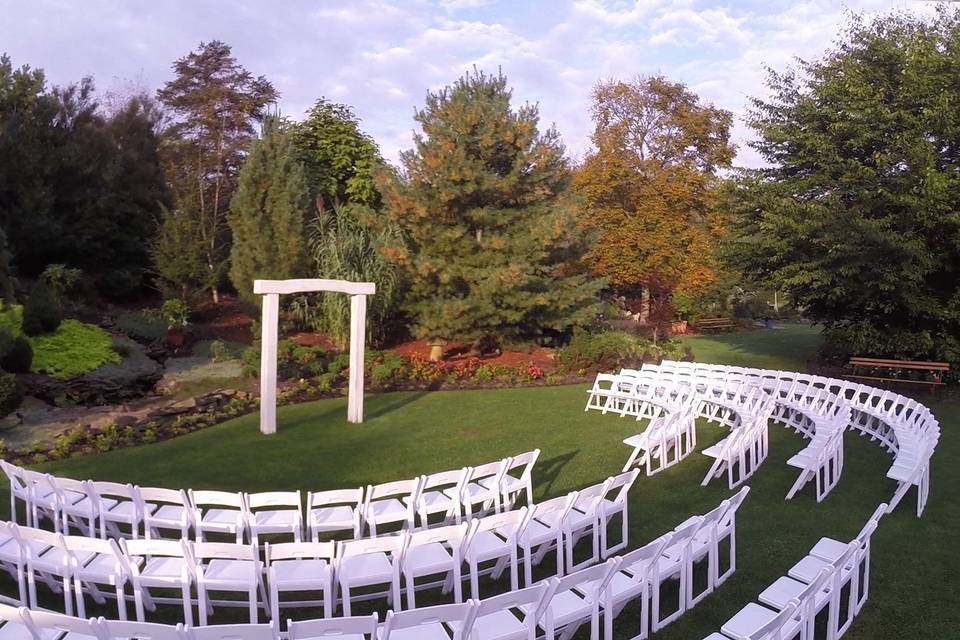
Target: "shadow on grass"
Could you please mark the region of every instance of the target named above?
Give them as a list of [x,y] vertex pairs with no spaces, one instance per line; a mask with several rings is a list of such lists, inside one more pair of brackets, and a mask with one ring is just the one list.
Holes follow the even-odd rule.
[[543,499],[552,495],[553,485],[564,469],[578,454],[579,450],[568,452],[549,459],[541,459],[537,461],[536,469],[537,477],[537,484],[535,488],[539,490],[539,498]]
[[376,396],[377,400],[371,404],[370,409],[366,414],[366,418],[373,419],[381,417],[398,410],[420,399],[431,392],[426,391],[408,392],[397,392],[387,393]]

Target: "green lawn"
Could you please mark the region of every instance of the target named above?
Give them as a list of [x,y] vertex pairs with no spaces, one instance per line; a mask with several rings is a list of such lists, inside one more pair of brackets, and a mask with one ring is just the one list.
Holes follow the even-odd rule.
[[[636,432],[640,425],[631,420],[583,412],[583,386],[515,390],[386,394],[367,397],[367,421],[361,425],[347,424],[345,400],[328,400],[280,409],[278,434],[264,437],[258,433],[255,414],[167,442],[45,465],[43,469],[66,475],[165,486],[254,490],[285,489],[327,489],[381,482],[483,462],[536,447],[543,450],[534,474],[536,499],[550,497],[600,481],[619,471],[629,452],[621,439]],[[776,426],[771,429],[771,456],[750,483],[752,491],[738,518],[738,572],[717,591],[656,638],[698,640],[716,628],[798,560],[822,536],[851,538],[878,503],[891,497],[894,485],[885,478],[890,458],[875,445],[849,432],[846,438],[846,467],[839,487],[819,506],[808,489],[789,503],[782,499],[796,476],[784,461],[803,445],[800,437]],[[957,638],[960,616],[955,607],[960,564],[952,541],[960,527],[957,493],[958,439],[951,434],[960,414],[957,402],[930,401],[945,431],[934,461],[931,497],[923,520],[914,518],[912,493],[896,513],[882,521],[874,540],[870,602],[847,637],[862,640],[913,638]],[[709,461],[698,452],[679,465],[651,478],[641,476],[631,494],[631,547],[646,543],[695,513],[704,512],[730,494],[724,485],[698,486]],[[797,363],[804,359],[797,342],[814,343],[814,332],[797,328],[775,332],[757,332],[693,339],[698,358],[720,362]],[[723,430],[714,425],[700,425],[700,447],[722,438]],[[241,612],[217,610],[213,623],[240,618]],[[752,361],[749,354],[764,346],[771,351]]]
[[789,324],[780,329],[767,330],[765,329],[708,335],[686,336],[680,339],[692,348],[698,361],[703,362],[784,370],[802,371],[806,369],[807,360],[819,347],[822,341],[819,328],[804,324]]

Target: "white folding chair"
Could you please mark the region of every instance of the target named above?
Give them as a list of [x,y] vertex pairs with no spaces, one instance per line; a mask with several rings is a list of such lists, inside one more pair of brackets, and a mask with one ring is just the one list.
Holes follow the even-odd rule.
[[510,462],[509,457],[505,459],[469,468],[470,478],[466,484],[462,493],[462,503],[466,517],[472,517],[501,511],[502,494],[501,489],[502,478],[505,474]]
[[542,606],[539,625],[543,629],[545,640],[555,640],[558,631],[562,631],[562,638],[571,638],[578,628],[585,623],[590,623],[590,638],[600,638],[600,607],[603,592],[620,563],[620,558],[612,558],[603,563],[577,571],[560,578],[550,578],[553,584],[551,596]]
[[[676,528],[668,545],[662,550],[652,577],[653,581],[650,586],[652,593],[651,622],[651,631],[655,632],[677,619],[686,611],[686,602],[687,584],[691,577],[688,570],[691,564],[690,555],[691,544],[701,525],[702,517],[693,517]],[[661,618],[661,587],[667,580],[678,579],[678,606],[676,610]]]
[[0,603],[0,633],[0,637],[4,640],[28,640],[34,637],[31,628],[27,626],[23,612],[28,610],[24,607],[18,607]]
[[361,518],[364,499],[362,488],[308,493],[307,510],[307,525],[310,539],[315,542],[319,541],[320,533],[333,533],[343,531],[350,532],[352,538],[359,538],[361,534]]
[[[139,537],[143,519],[140,509],[140,502],[136,487],[131,484],[125,484],[110,482],[94,481],[89,484],[90,495],[99,502],[99,536],[103,538],[112,537],[117,538],[126,537],[135,539]],[[124,531],[121,526],[127,527],[128,531]]]
[[9,481],[10,490],[10,517],[13,522],[21,522],[18,517],[17,500],[23,501],[24,509],[24,517],[23,521],[27,526],[32,526],[32,510],[30,502],[30,489],[28,481],[23,469],[4,460],[0,459],[0,468],[7,477]]
[[[14,523],[0,521],[0,566],[6,571],[17,581],[18,589],[17,603],[22,604],[28,604],[29,600],[26,577],[27,571],[27,554],[25,546],[20,543],[19,527]],[[40,549],[36,552],[41,552],[46,549]]]
[[245,495],[248,519],[247,525],[253,545],[259,546],[259,534],[291,534],[294,542],[302,541],[303,521],[301,491],[290,491],[288,492],[265,492]]
[[274,621],[266,624],[234,624],[190,627],[187,631],[189,640],[278,640]]
[[479,599],[479,580],[481,563],[494,562],[494,566],[488,569],[484,569],[482,573],[491,573],[496,580],[506,568],[510,570],[510,590],[518,590],[518,539],[522,534],[523,528],[527,521],[528,508],[524,507],[518,510],[494,514],[476,519],[471,523],[471,530],[466,545],[466,556],[470,571],[471,597],[475,600]]
[[266,591],[262,579],[262,568],[258,548],[253,545],[209,542],[195,542],[190,549],[197,590],[200,625],[206,625],[208,613],[212,614],[214,601],[210,598],[210,592],[233,592],[246,594],[250,623],[255,625],[258,621],[258,607],[261,600],[268,616]]
[[36,640],[99,640],[100,636],[97,621],[93,619],[85,619],[48,611],[34,609],[28,610],[24,608],[21,612],[22,619],[33,635]]
[[388,584],[387,600],[399,609],[401,605],[400,580],[400,571],[407,540],[407,533],[400,535],[338,542],[337,553],[338,562],[336,577],[341,593],[343,612],[344,616],[350,616],[352,602],[351,589]]
[[533,565],[539,565],[550,550],[554,550],[556,557],[556,577],[564,575],[564,566],[563,523],[572,508],[577,496],[577,492],[573,492],[565,496],[561,496],[530,506],[527,521],[522,528],[522,532],[518,537],[517,542],[523,552],[524,570],[524,585],[529,587],[533,582],[532,571]]
[[363,511],[363,519],[367,526],[371,537],[378,535],[378,527],[389,524],[399,523],[401,531],[414,528],[414,509],[419,491],[420,477],[412,480],[404,480],[368,486],[366,490],[366,501]]
[[[817,573],[812,581],[808,584],[797,581],[787,576],[780,577],[758,596],[760,602],[776,611],[781,611],[792,603],[797,605],[797,620],[801,625],[801,638],[816,638],[815,625],[818,612],[831,603],[829,588],[825,588],[832,575],[832,569],[824,567]],[[763,623],[762,611],[754,610],[762,616],[753,616],[752,625],[756,626]],[[744,633],[751,631],[750,621],[745,621],[744,628],[737,631]]]
[[[576,571],[600,560],[600,502],[608,494],[611,478],[602,483],[583,489],[578,492],[571,509],[563,521],[563,525],[566,557],[565,564],[567,572]],[[580,562],[575,562],[575,550],[578,542],[582,537],[590,535],[591,547],[590,556]]]
[[123,621],[107,620],[102,617],[97,621],[100,629],[101,640],[190,640],[182,623],[174,625],[133,621]]
[[61,512],[61,501],[65,496],[72,502],[76,502],[85,497],[85,493],[77,494],[70,492],[58,493],[55,479],[52,475],[24,469],[23,476],[28,482],[29,490],[30,520],[31,526],[41,527],[43,517],[49,519],[53,524],[55,532],[59,532],[62,523]]
[[416,512],[422,528],[430,525],[430,517],[438,513],[443,514],[443,524],[460,524],[462,517],[462,506],[461,502],[464,488],[469,478],[469,468],[459,469],[423,476],[421,480],[421,485],[416,507]]
[[[750,491],[750,486],[745,486],[730,498],[728,508],[717,527],[716,535],[718,560],[713,578],[715,586],[719,586],[736,571],[736,515]],[[729,537],[728,568],[721,571],[719,562],[720,550],[724,542]]]
[[[462,583],[463,547],[467,534],[468,524],[460,524],[410,532],[403,557],[402,570],[407,596],[407,609],[416,609],[416,590],[433,587],[442,586],[444,593],[448,593],[452,586],[455,602],[462,603]],[[432,576],[444,573],[444,580],[421,585],[416,585],[416,578],[424,576]]]
[[43,580],[54,593],[62,594],[64,599],[64,610],[67,615],[73,615],[73,605],[70,558],[66,550],[62,535],[47,530],[23,527],[14,530],[23,549],[26,561],[26,573],[30,608],[35,609],[39,607],[36,584],[37,577]]
[[471,640],[536,640],[539,620],[536,615],[545,606],[545,602],[552,594],[551,582],[544,580],[533,586],[490,597],[478,602],[474,614],[474,622]]
[[243,494],[231,492],[202,490],[197,492],[191,489],[188,493],[193,511],[193,519],[197,541],[205,541],[208,533],[215,533],[226,534],[234,536],[237,544],[242,544],[248,519],[246,506]]
[[[502,510],[512,510],[521,494],[526,493],[525,505],[533,504],[532,487],[532,472],[541,452],[538,448],[534,450],[509,458],[509,462],[500,479],[501,505]],[[476,481],[482,486],[488,489],[493,489],[495,477],[489,476]],[[519,471],[518,475],[512,475],[510,471]]]
[[[601,557],[605,559],[611,555],[625,548],[628,544],[628,530],[629,526],[628,513],[628,503],[629,491],[639,475],[639,468],[634,470],[612,477],[607,487],[607,495],[602,498],[599,504],[600,531],[600,543]],[[621,518],[621,534],[619,543],[611,545],[609,539],[609,530],[611,522],[618,513]]]
[[[856,596],[856,613],[858,614],[867,601],[869,590],[871,544],[872,533],[877,527],[880,519],[886,512],[888,506],[885,502],[878,506],[854,540],[858,543],[858,560],[859,590]],[[848,544],[823,536],[810,551],[810,555],[831,563],[836,562],[847,550]]]
[[796,619],[796,613],[800,603],[792,602],[778,613],[755,603],[749,603],[725,623],[721,627],[722,636],[736,640],[791,640],[802,632],[802,622]]
[[97,585],[108,585],[113,588],[120,620],[127,620],[125,592],[130,572],[127,562],[115,541],[81,536],[65,536],[63,540],[69,557],[76,601],[78,617],[86,617],[84,592],[88,591],[96,603],[101,605],[105,603],[105,598]]
[[[97,535],[98,528],[97,523],[100,515],[101,507],[100,501],[93,495],[90,481],[80,481],[67,478],[56,478],[55,487],[59,495],[60,513],[62,520],[62,530],[64,534],[69,534],[72,527],[78,529],[82,535],[92,537]],[[104,498],[103,508],[109,509],[116,505],[115,501],[109,498]]]
[[639,632],[632,640],[644,640],[649,636],[651,587],[655,580],[655,575],[663,551],[669,544],[673,536],[672,531],[640,548],[620,556],[621,562],[617,572],[611,578],[603,592],[604,640],[613,640],[614,626],[617,617],[627,604],[635,600],[639,600]]
[[448,626],[454,629],[452,640],[465,640],[470,637],[475,609],[475,603],[471,600],[464,603],[439,605],[420,609],[397,612],[389,611],[379,633],[380,640],[451,640],[447,630]]
[[156,602],[174,602],[170,599],[154,598],[150,592],[150,588],[169,589],[179,589],[181,593],[180,603],[184,613],[184,622],[188,625],[193,625],[191,587],[193,583],[193,564],[187,541],[145,539],[129,540],[120,539],[120,548],[127,560],[127,565],[130,570],[130,581],[133,586],[137,620],[141,622],[145,621],[145,609],[156,611]]
[[[716,588],[716,576],[719,572],[719,541],[718,537],[722,521],[730,507],[729,500],[724,500],[717,507],[698,517],[699,523],[698,529],[688,546],[686,555],[688,564],[686,569],[687,577],[684,595],[686,609],[691,609]],[[706,561],[706,575],[705,586],[699,593],[695,593],[695,579],[696,563]]]
[[136,493],[140,514],[144,523],[145,537],[148,539],[164,537],[160,533],[165,530],[173,530],[179,533],[178,539],[184,540],[188,539],[190,530],[193,526],[193,512],[187,495],[185,491],[160,488],[152,488],[137,487]]
[[378,622],[378,617],[375,612],[366,616],[331,618],[300,621],[287,620],[288,640],[314,640],[330,638],[338,638],[342,640],[377,640]]
[[266,544],[265,551],[271,619],[279,623],[281,603],[284,607],[316,605],[316,601],[281,602],[280,595],[286,592],[321,592],[324,617],[328,618],[334,615],[334,593],[333,582],[336,546],[333,541],[326,542],[301,542]]

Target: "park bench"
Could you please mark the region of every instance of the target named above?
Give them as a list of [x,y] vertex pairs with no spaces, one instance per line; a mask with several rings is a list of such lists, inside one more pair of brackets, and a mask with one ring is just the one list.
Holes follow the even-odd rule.
[[[943,374],[950,370],[950,363],[938,362],[911,361],[891,359],[882,359],[859,357],[850,357],[849,364],[853,369],[853,373],[844,377],[850,378],[933,385],[943,385]],[[910,373],[917,372],[928,374],[933,378],[929,380],[904,377],[894,377],[898,373]],[[859,369],[867,369],[871,375],[857,375]],[[878,369],[886,371],[889,375],[876,375]]]
[[698,331],[721,330],[731,329],[735,327],[734,323],[729,318],[721,317],[714,318],[705,318],[699,319],[696,323],[696,327]]

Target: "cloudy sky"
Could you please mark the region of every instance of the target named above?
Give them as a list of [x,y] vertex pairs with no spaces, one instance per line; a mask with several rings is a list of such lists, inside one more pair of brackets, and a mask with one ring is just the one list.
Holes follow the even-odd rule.
[[450,83],[473,66],[494,72],[500,66],[513,85],[515,99],[539,103],[544,123],[555,123],[575,158],[590,148],[589,93],[598,79],[660,73],[687,84],[702,97],[737,114],[738,163],[753,166],[758,159],[744,144],[751,134],[741,121],[749,96],[763,96],[764,66],[785,69],[796,57],[816,58],[828,47],[851,12],[868,15],[895,10],[930,12],[932,4],[913,0],[730,0],[724,3],[705,0],[271,0],[0,0],[0,51],[8,52],[16,66],[25,63],[44,69],[50,82],[60,84],[93,74],[101,91],[126,91],[132,86],[154,90],[171,77],[171,62],[205,41],[220,39],[231,45],[238,60],[254,73],[267,76],[281,92],[281,112],[297,118],[320,96],[352,105],[389,160],[396,161],[399,150],[411,147],[414,108],[423,105],[425,93]]

